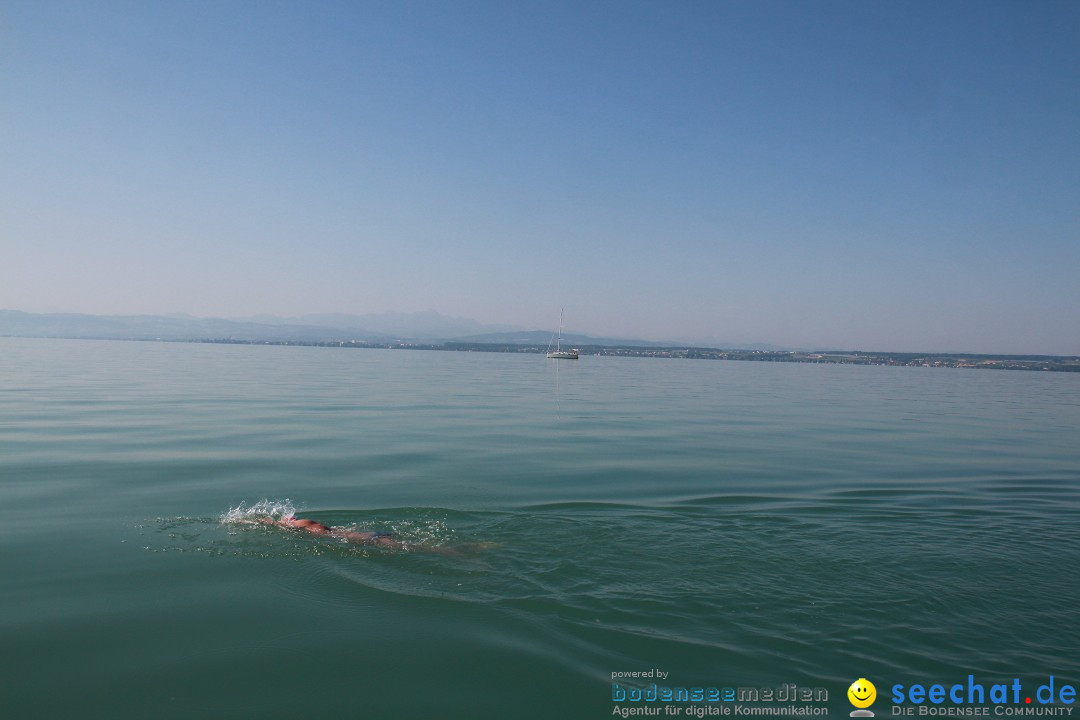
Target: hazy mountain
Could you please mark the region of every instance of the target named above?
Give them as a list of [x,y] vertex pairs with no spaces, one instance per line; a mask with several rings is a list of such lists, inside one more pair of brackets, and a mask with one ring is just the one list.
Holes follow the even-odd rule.
[[[213,318],[199,318],[184,316],[102,316],[78,314],[36,314],[0,309],[0,336],[43,337],[91,339],[168,340],[233,340],[247,342],[312,342],[347,339],[352,339],[347,331],[340,328],[324,327],[307,324],[271,324]],[[362,339],[375,342],[384,342],[390,339],[374,333],[367,333]]]
[[516,330],[513,326],[487,325],[463,318],[448,317],[435,312],[413,313],[389,313],[377,315],[309,315],[293,318],[266,316],[239,319],[201,318],[184,315],[105,316],[67,313],[59,314],[38,314],[0,309],[0,336],[150,340],[232,340],[246,342],[314,342],[352,340],[376,343],[409,342],[438,342],[450,338]]
[[388,313],[359,315],[337,314],[312,314],[287,318],[265,316],[237,319],[241,321],[272,325],[288,325],[330,327],[373,335],[413,340],[440,340],[462,336],[521,330],[519,326],[484,324],[465,318],[446,316],[434,311],[411,313]]
[[[504,344],[537,345],[545,347],[550,343],[554,345],[556,336],[549,330],[501,332],[449,338],[455,342]],[[580,334],[563,333],[562,338],[562,345],[566,347],[596,345],[617,346],[670,347],[672,343],[665,343],[634,339],[599,337]]]
[[[267,315],[236,319],[202,318],[181,314],[163,315],[111,316],[76,314],[37,314],[11,310],[0,310],[0,336],[186,341],[191,340],[232,340],[242,342],[331,342],[352,340],[379,344],[401,342],[439,343],[445,341],[478,343],[536,345],[546,347],[554,338],[551,330],[526,330],[512,326],[483,324],[470,319],[445,316],[434,311],[415,313],[389,313],[366,315],[322,314],[286,318]],[[688,346],[751,349],[780,349],[765,345],[742,346],[649,341],[640,339],[601,337],[578,334],[563,334],[563,344],[571,347],[592,345],[658,347]]]

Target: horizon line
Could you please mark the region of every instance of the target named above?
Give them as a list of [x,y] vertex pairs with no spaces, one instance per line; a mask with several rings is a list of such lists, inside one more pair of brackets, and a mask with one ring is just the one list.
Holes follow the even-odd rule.
[[[949,357],[979,357],[1077,359],[1080,353],[1000,352],[973,352],[946,350],[872,350],[831,345],[793,347],[771,342],[716,344],[696,342],[680,342],[668,339],[652,340],[645,338],[615,338],[599,336],[585,332],[569,333],[594,341],[585,345],[594,348],[648,347],[653,350],[705,350],[723,352],[734,352],[891,355]],[[366,313],[334,312],[314,312],[288,316],[265,313],[244,316],[196,315],[185,312],[159,313],[125,313],[109,314],[63,311],[36,312],[0,307],[0,313],[7,312],[33,316],[67,316],[87,318],[148,318],[175,319],[181,317],[196,320],[238,322],[260,325],[267,324],[251,318],[261,317],[290,320],[314,316],[336,315],[355,318],[399,315],[408,316],[431,315],[452,320],[460,320],[483,326],[511,325],[511,323],[486,323],[462,316],[447,315],[433,309],[418,311],[386,311]],[[8,334],[4,333],[1,337],[56,339],[126,340],[201,343],[227,340],[242,344],[272,344],[317,345],[321,343],[346,343],[355,341],[337,338],[324,341],[282,340],[268,337],[250,340],[205,337],[177,338]],[[507,341],[493,341],[465,340],[461,337],[393,337],[396,333],[384,333],[385,338],[403,341],[422,341],[427,344],[440,344],[446,342],[462,342],[498,345],[522,345]],[[498,334],[547,332],[547,328],[530,329],[520,326],[516,329],[478,333],[475,337]],[[325,326],[326,330],[335,330],[347,335],[347,329]]]

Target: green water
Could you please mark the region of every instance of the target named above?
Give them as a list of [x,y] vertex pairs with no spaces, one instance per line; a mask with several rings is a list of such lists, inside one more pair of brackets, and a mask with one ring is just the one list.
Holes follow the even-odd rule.
[[[613,672],[661,668],[674,686],[799,686],[828,688],[830,716],[847,717],[846,686],[861,676],[878,684],[878,716],[889,714],[886,696],[893,683],[981,681],[1080,684],[1080,378],[1065,374],[582,357],[577,363],[531,355],[0,339],[0,657],[0,717],[291,717],[306,712],[365,718],[611,718]],[[268,499],[329,525],[393,532],[410,550],[385,550],[222,519]]]

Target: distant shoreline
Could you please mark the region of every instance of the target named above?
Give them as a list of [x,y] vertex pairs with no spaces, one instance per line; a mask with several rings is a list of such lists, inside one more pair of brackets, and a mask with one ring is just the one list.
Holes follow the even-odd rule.
[[[1062,372],[1080,372],[1080,356],[1019,355],[963,353],[919,353],[829,350],[812,352],[747,350],[681,346],[649,347],[622,345],[581,345],[577,348],[582,357],[602,356],[704,360],[717,360],[912,367],[962,368]],[[381,349],[532,354],[544,354],[548,347],[535,344],[440,342],[375,342],[352,340],[303,341],[299,340],[256,340],[225,338],[179,339],[143,338],[35,336],[8,335],[14,337],[30,339],[113,340],[131,342],[169,342],[197,344],[257,345],[365,349]]]

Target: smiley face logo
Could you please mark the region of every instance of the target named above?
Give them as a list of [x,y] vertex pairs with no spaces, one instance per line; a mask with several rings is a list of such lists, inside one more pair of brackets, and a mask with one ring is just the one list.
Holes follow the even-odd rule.
[[853,706],[857,708],[866,708],[873,704],[876,697],[876,688],[871,682],[864,678],[860,678],[850,685],[848,692],[848,697]]

